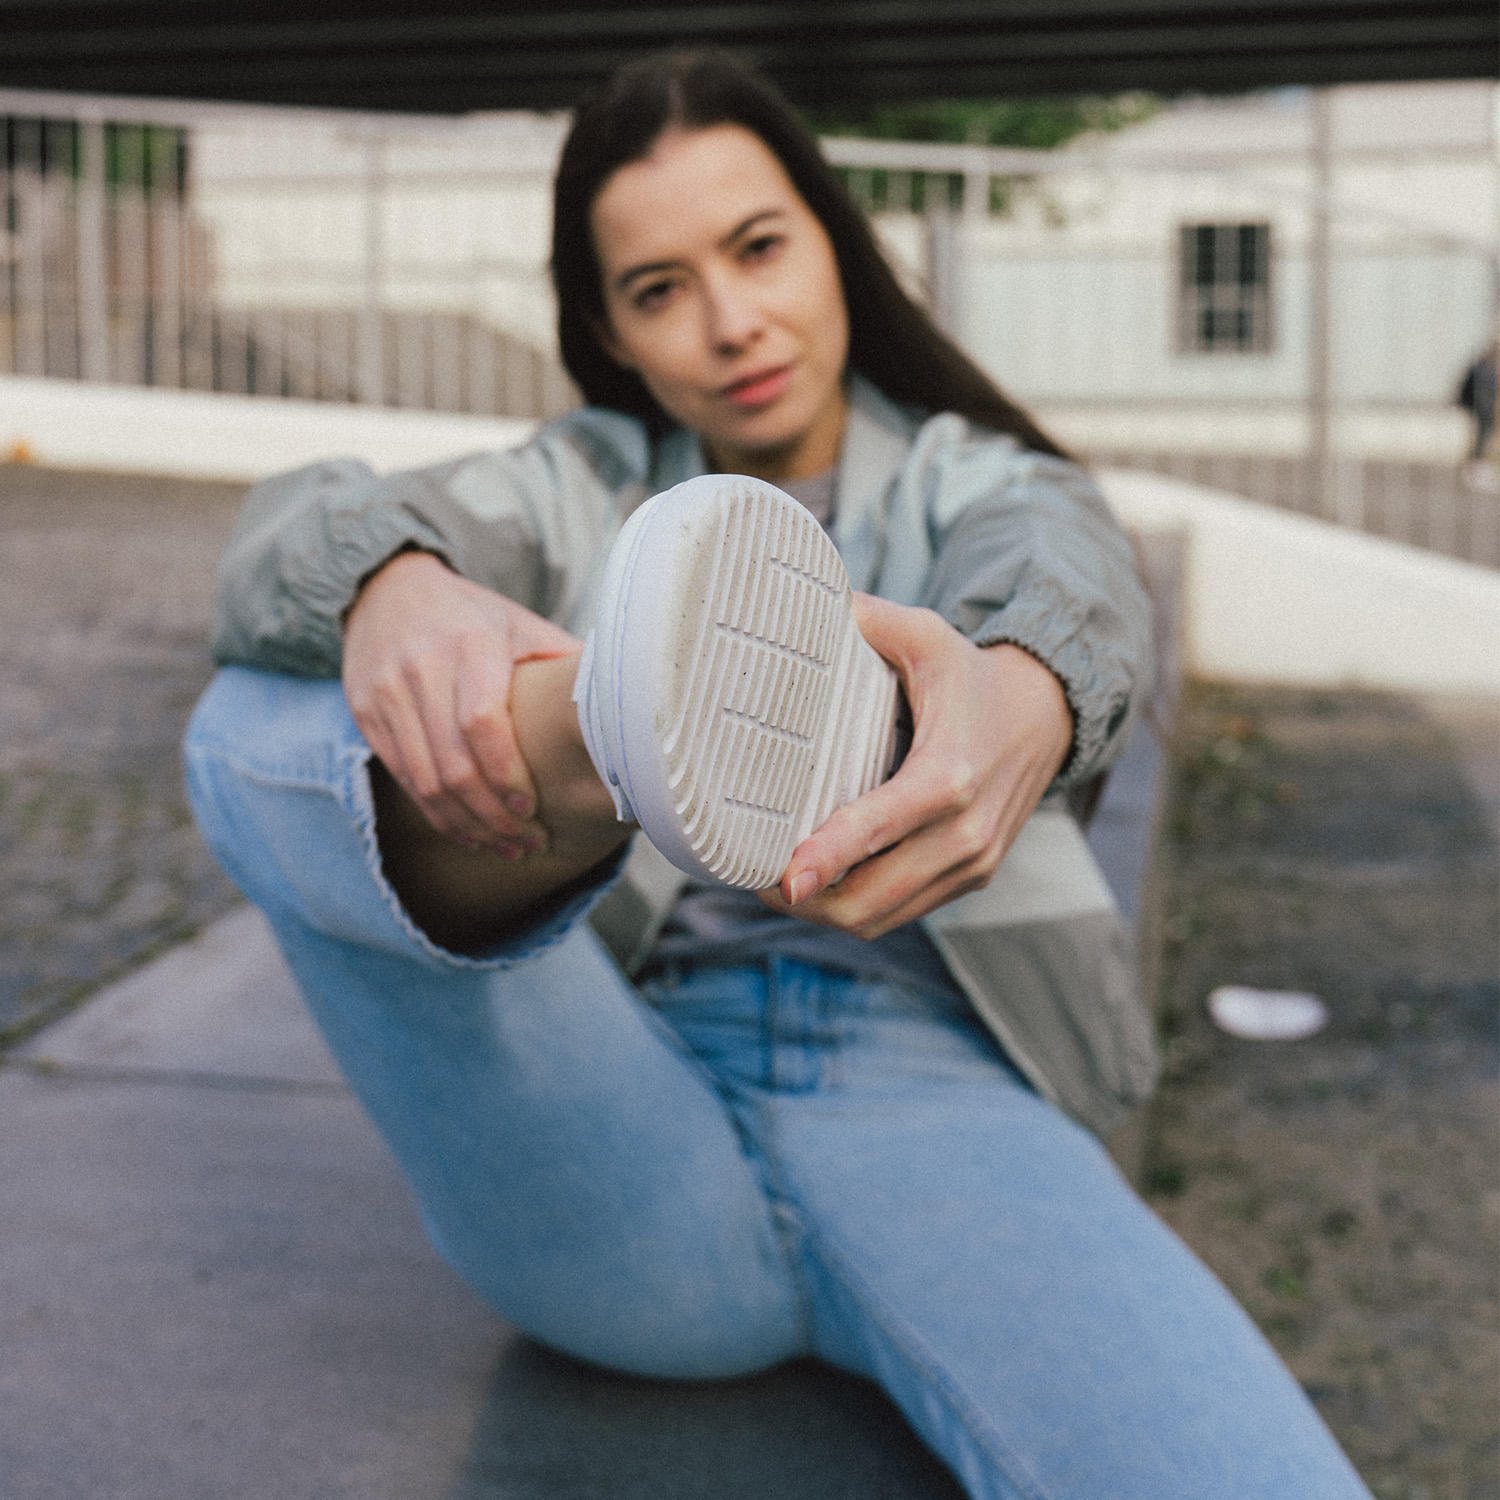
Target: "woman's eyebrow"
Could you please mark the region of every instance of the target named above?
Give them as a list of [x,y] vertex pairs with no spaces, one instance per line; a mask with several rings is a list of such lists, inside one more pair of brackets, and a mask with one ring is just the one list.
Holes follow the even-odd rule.
[[748,233],[763,220],[784,217],[785,210],[775,207],[758,210],[739,223],[720,240],[721,247],[727,246]]
[[[624,291],[634,280],[674,269],[682,263],[677,260],[666,259],[645,263],[628,268],[617,275],[614,282],[617,289]],[[722,237],[719,243],[720,247],[728,246],[744,236],[764,220],[782,218],[786,210],[773,207],[756,211],[738,223]]]

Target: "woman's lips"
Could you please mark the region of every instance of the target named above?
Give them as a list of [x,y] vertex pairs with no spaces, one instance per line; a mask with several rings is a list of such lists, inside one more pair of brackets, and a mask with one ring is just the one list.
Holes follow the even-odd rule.
[[731,403],[743,409],[754,409],[770,404],[784,392],[792,379],[793,366],[789,364],[752,374],[724,388],[721,394]]

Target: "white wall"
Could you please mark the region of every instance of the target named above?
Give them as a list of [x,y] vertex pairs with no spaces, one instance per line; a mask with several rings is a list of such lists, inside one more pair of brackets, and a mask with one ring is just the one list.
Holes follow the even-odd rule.
[[[1023,400],[1041,402],[1303,402],[1307,383],[1307,251],[1312,186],[1308,94],[1284,93],[1176,106],[1139,125],[1056,153],[1057,170],[1017,186],[1011,215],[960,226],[968,266],[961,329],[977,359]],[[1497,90],[1484,82],[1353,86],[1332,90],[1338,265],[1334,273],[1335,385],[1344,402],[1446,408],[1461,373],[1493,326],[1500,187],[1491,125]],[[545,268],[550,230],[550,179],[566,120],[517,114],[392,123],[383,150],[384,305],[468,312],[550,350],[556,325]],[[211,230],[218,300],[227,307],[358,307],[364,298],[366,136],[336,116],[299,115],[282,123],[270,116],[204,123],[193,131],[194,208]],[[1183,355],[1175,350],[1177,233],[1183,222],[1271,222],[1275,337],[1268,354]],[[879,227],[912,279],[920,279],[925,252],[921,221],[893,214]],[[1440,423],[1402,451],[1438,462],[1463,450],[1460,428]],[[1268,413],[1266,433],[1249,451],[1284,451],[1269,431],[1285,421]],[[1389,434],[1386,412],[1358,427],[1378,439]]]
[[[1075,253],[971,260],[965,295],[966,345],[1001,384],[1024,400],[1293,402],[1305,399],[1308,379],[1308,265],[1303,255],[1279,255],[1273,269],[1273,342],[1268,353],[1180,353],[1176,347],[1175,225],[1164,226],[1161,252],[1154,256]],[[1493,265],[1477,254],[1387,251],[1350,255],[1332,273],[1333,379],[1342,402],[1445,406],[1451,403],[1461,374],[1494,328]]]
[[0,376],[0,460],[24,456],[28,461],[59,468],[162,475],[249,482],[325,458],[355,456],[384,471],[438,462],[464,453],[515,446],[531,432],[534,424],[515,420],[258,397]]
[[1201,676],[1308,686],[1351,686],[1500,697],[1500,573],[1266,507],[1209,489],[1134,471],[1106,470],[1099,476],[1106,495],[1124,524],[1139,531],[1180,531],[1186,548],[1182,629],[1186,670]]
[[[381,300],[387,308],[467,312],[547,349],[555,340],[553,303],[545,271],[550,244],[551,176],[565,125],[562,118],[513,114],[390,124],[380,147]],[[192,134],[194,212],[210,231],[215,291],[221,305],[237,308],[358,308],[366,296],[368,137],[335,117],[302,116],[282,124],[260,119],[202,124]]]

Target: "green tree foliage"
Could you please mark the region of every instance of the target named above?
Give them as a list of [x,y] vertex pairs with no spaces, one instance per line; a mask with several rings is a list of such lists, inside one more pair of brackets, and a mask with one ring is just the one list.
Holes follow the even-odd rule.
[[1088,131],[1110,131],[1146,119],[1157,111],[1160,102],[1151,94],[1131,93],[1104,98],[1091,96],[1000,100],[935,100],[857,108],[816,109],[805,112],[810,125],[819,134],[884,139],[1052,149]]

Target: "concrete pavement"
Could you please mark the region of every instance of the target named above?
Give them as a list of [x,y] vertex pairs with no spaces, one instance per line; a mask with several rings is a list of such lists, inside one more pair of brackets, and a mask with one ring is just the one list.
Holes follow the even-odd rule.
[[724,1386],[690,1387],[617,1379],[547,1353],[516,1334],[464,1287],[427,1246],[411,1201],[384,1147],[340,1081],[258,914],[244,908],[40,1034],[0,1067],[0,1204],[0,1492],[10,1500],[427,1500],[743,1497],[819,1500],[936,1500],[959,1493],[875,1389],[807,1363]]

